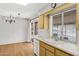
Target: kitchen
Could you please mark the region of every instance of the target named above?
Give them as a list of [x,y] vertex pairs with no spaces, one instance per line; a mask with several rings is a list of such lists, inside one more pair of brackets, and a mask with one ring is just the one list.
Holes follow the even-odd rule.
[[79,12],[79,4],[75,3],[68,3],[60,4],[56,3],[58,4],[51,5],[53,9],[43,11],[40,15],[32,20],[30,24],[31,26],[31,39],[33,40],[34,48],[34,54],[38,56],[78,56],[79,54],[79,38],[78,40],[79,36],[79,19],[78,21],[79,16],[78,18]]
[[79,56],[79,4],[77,3],[28,3],[24,5],[24,2],[23,4],[13,3],[0,3],[0,15],[1,13],[0,20],[0,56]]

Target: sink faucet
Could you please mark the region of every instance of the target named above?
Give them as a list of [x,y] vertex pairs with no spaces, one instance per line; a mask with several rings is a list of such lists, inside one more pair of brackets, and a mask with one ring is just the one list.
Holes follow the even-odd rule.
[[64,40],[68,40],[68,37],[64,37]]
[[56,34],[53,34],[53,35],[55,39],[55,41],[56,41],[60,40],[58,38],[58,34],[54,33]]

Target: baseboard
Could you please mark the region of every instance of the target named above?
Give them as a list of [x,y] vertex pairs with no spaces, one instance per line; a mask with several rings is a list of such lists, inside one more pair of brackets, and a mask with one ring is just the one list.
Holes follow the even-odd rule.
[[6,43],[0,44],[1,45],[8,45],[12,44],[23,43],[32,43],[27,41],[22,41],[20,42],[16,42]]

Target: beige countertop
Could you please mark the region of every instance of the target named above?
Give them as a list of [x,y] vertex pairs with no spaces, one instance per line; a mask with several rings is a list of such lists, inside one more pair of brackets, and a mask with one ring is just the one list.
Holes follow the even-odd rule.
[[33,37],[48,44],[62,50],[73,55],[78,56],[79,56],[79,48],[76,44],[68,43],[70,42],[58,41],[53,40],[55,39],[50,39],[42,38],[37,36]]

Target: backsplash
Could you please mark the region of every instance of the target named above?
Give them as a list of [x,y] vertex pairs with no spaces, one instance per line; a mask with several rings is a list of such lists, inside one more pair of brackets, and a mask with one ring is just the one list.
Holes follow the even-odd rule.
[[49,38],[50,37],[49,32],[48,30],[43,29],[39,29],[38,32],[38,36],[40,36],[42,38]]
[[79,30],[77,30],[77,44],[79,48]]

